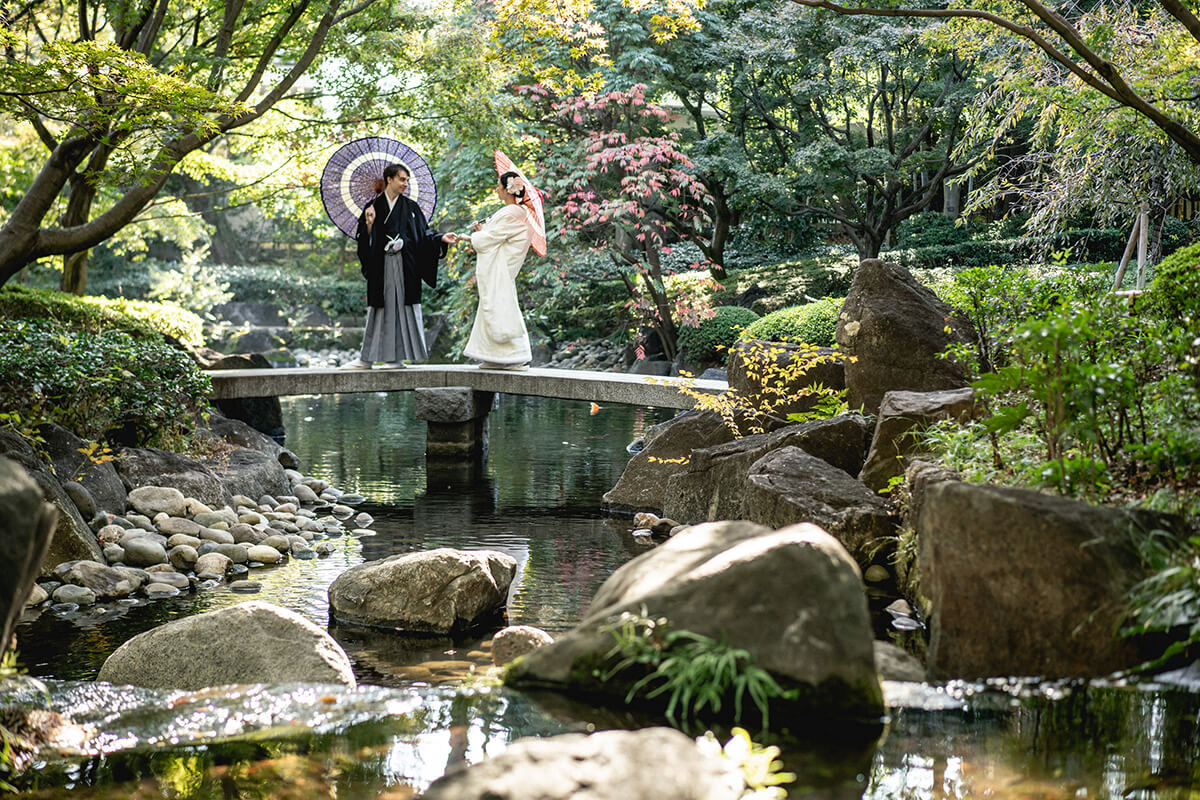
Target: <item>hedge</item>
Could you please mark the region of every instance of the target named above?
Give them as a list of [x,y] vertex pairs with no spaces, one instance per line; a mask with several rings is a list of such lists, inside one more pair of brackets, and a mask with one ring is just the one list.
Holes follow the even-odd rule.
[[830,347],[834,345],[837,321],[844,298],[825,298],[808,304],[781,309],[765,316],[746,327],[741,336],[743,340],[759,339],[769,341],[806,343],[815,346]]
[[718,306],[713,316],[694,326],[681,326],[678,335],[678,344],[686,359],[695,364],[715,362],[722,360],[724,352],[737,341],[739,336],[745,327],[759,319],[759,315],[750,309],[737,306]]
[[160,338],[160,334],[172,337],[189,345],[198,347],[204,345],[203,324],[199,316],[174,304],[95,296],[77,296],[50,289],[35,289],[11,284],[0,289],[0,320],[43,318],[58,322],[67,327],[95,333],[111,329],[121,330],[136,336]]

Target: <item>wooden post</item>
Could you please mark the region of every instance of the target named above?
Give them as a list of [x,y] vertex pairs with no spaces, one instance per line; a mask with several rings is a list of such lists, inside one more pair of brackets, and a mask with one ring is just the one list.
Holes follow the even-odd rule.
[[1138,256],[1138,267],[1136,279],[1136,288],[1140,290],[1145,288],[1145,279],[1148,257],[1148,230],[1149,224],[1148,203],[1144,200],[1141,204],[1139,219]]
[[1140,214],[1136,217],[1114,279],[1112,291],[1119,290],[1123,281],[1127,267],[1133,253],[1134,245],[1138,238],[1139,231],[1141,226],[1141,217]]

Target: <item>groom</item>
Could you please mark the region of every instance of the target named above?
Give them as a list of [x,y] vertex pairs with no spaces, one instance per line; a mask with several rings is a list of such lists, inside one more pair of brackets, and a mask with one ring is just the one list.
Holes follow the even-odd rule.
[[404,368],[404,361],[421,361],[428,357],[421,307],[422,281],[432,287],[436,285],[438,261],[446,255],[447,246],[460,240],[455,233],[442,234],[430,227],[419,205],[406,195],[411,177],[408,168],[401,164],[393,164],[384,169],[379,193],[360,215],[356,234],[358,255],[362,273],[367,282],[368,309],[361,352],[357,359],[343,366],[347,368],[370,369],[374,363],[383,362],[384,368]]

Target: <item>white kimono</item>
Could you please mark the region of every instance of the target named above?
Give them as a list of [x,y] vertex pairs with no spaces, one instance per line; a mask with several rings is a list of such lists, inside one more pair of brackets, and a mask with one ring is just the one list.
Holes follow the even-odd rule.
[[518,304],[515,281],[530,245],[530,234],[523,207],[511,203],[493,214],[479,230],[471,234],[471,245],[477,254],[476,283],[480,301],[469,340],[463,352],[468,358],[499,365],[521,365],[531,361],[531,351],[526,327]]

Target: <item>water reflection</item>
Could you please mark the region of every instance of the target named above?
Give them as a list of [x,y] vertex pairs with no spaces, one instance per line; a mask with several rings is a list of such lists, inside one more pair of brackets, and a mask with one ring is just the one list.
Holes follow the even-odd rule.
[[[451,767],[496,753],[518,735],[552,735],[566,728],[518,695],[499,691],[394,690],[368,686],[353,690],[338,686],[249,686],[217,691],[183,692],[117,689],[100,683],[50,683],[49,702],[55,708],[70,708],[77,722],[104,732],[94,740],[91,756],[47,762],[33,779],[61,786],[29,796],[117,797],[260,798],[336,796],[340,798],[403,797],[425,787]],[[27,702],[38,704],[26,689]],[[9,691],[10,700],[22,693]]]
[[[655,723],[631,709],[598,709],[557,695],[422,687],[245,687],[217,692],[117,691],[102,684],[50,683],[50,704],[105,732],[91,757],[50,761],[35,777],[42,784],[58,787],[29,794],[35,797],[257,798],[335,796],[341,798],[405,797],[424,788],[451,767],[493,756],[520,735],[542,736],[587,728],[632,728]],[[943,798],[1186,798],[1200,786],[1200,697],[1193,693],[1141,687],[1058,685],[1050,692],[1031,686],[959,685],[944,689],[908,684],[886,684],[892,720],[879,743],[845,743],[821,734],[820,723],[810,722],[806,739],[782,742],[787,768],[799,776],[788,795],[794,798],[939,800]],[[40,702],[29,690],[6,695],[36,706]]]
[[[1004,691],[973,685],[950,686],[948,691],[922,689],[933,698],[904,697],[913,688],[888,684],[892,720],[873,760],[863,798],[1077,797],[1142,798],[1193,797],[1200,784],[1200,694],[1150,687],[1077,683],[1003,686]],[[937,705],[936,694],[952,698],[939,711],[921,707]]]
[[[560,632],[575,624],[603,579],[639,550],[629,544],[626,522],[599,515],[599,497],[614,484],[629,457],[623,448],[648,425],[670,416],[672,411],[610,406],[593,416],[587,403],[503,396],[492,413],[490,457],[485,464],[425,462],[423,423],[413,417],[411,393],[284,398],[283,407],[289,446],[300,456],[304,471],[370,500],[358,507],[375,518],[368,535],[349,534],[330,539],[335,552],[314,560],[293,559],[278,567],[253,570],[252,577],[263,585],[257,595],[236,594],[221,586],[166,600],[108,603],[61,615],[43,609],[28,612],[18,631],[22,666],[35,676],[90,680],[106,658],[127,637],[174,619],[255,599],[286,606],[320,625],[328,625],[327,586],[349,566],[398,554],[439,547],[501,550],[518,560],[518,572],[510,593],[508,621]],[[438,645],[400,646],[359,632],[345,634],[344,645],[360,671],[359,679],[397,686],[408,680],[439,683],[450,677],[442,663],[434,669],[419,666],[425,662],[463,661],[458,667],[487,663],[486,639],[466,647],[481,653],[468,659],[450,659]]]

